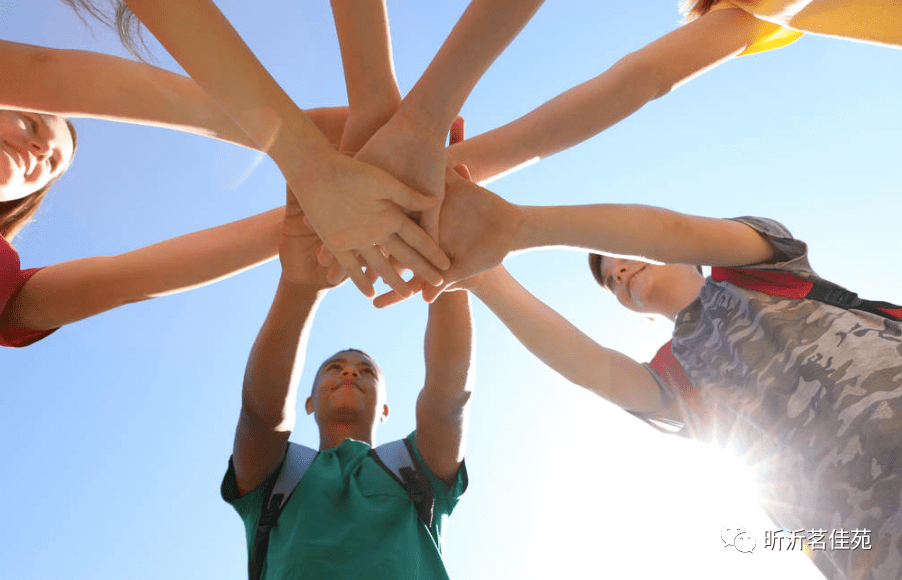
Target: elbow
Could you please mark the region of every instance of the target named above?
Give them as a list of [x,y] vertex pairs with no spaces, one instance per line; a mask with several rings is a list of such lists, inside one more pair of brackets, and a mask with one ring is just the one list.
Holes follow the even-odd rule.
[[650,57],[641,50],[626,56],[615,64],[624,78],[625,84],[629,90],[638,92],[646,102],[660,98],[669,93],[678,84],[668,77],[665,65],[658,60]]
[[242,403],[242,410],[241,412],[245,419],[258,428],[275,431],[288,431],[292,430],[296,420],[296,411],[287,405],[269,404],[267,402],[253,399],[252,397],[244,396]]

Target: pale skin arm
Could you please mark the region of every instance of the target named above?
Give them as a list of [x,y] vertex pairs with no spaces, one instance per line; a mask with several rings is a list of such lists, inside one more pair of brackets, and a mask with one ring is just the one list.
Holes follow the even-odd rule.
[[260,485],[278,466],[282,460],[287,442],[296,420],[297,389],[305,358],[307,341],[317,307],[331,285],[325,279],[326,270],[317,263],[315,254],[320,242],[311,228],[304,223],[303,212],[289,193],[279,248],[283,270],[272,306],[253,346],[247,363],[242,392],[242,405],[234,441],[233,462],[239,492],[243,495]]
[[416,416],[416,444],[425,462],[435,475],[450,485],[456,475],[464,456],[471,389],[472,337],[473,328],[468,292],[450,292],[444,294],[431,304],[424,343],[426,373],[425,384],[417,399]]
[[377,246],[381,247],[429,281],[438,284],[441,280],[440,268],[446,268],[449,262],[435,242],[401,210],[419,211],[435,207],[435,201],[410,189],[376,168],[339,154],[293,102],[263,67],[211,0],[126,0],[127,5],[190,75],[279,167],[321,239],[363,293],[373,297],[375,290],[363,272],[355,251],[401,295],[408,296],[412,293]]
[[602,74],[561,94],[520,118],[454,146],[449,151],[450,164],[467,163],[475,182],[482,182],[533,160],[544,158],[586,140],[629,116],[649,102],[665,95],[676,87],[738,55],[767,30],[777,27],[753,17],[739,9],[724,9],[711,12],[675,30],[621,59]]
[[[445,274],[446,284],[465,279],[497,266],[512,252],[551,247],[570,247],[661,262],[721,266],[738,266],[769,261],[774,255],[774,247],[752,228],[731,220],[694,216],[651,206],[603,204],[578,206],[521,206],[513,204],[465,179],[455,178],[449,185],[442,211],[442,245],[453,259],[452,266]],[[399,299],[388,292],[375,300],[376,307],[389,306]],[[423,287],[424,298],[432,301],[440,288]]]
[[[358,158],[382,168],[409,186],[440,199],[444,196],[444,173],[447,162],[445,139],[453,122],[468,96],[487,69],[533,16],[544,0],[473,0],[468,7],[420,79],[403,100],[398,111],[360,151]],[[421,222],[428,233],[437,238],[439,230],[439,211],[437,207],[423,215]]]
[[193,289],[230,276],[269,260],[277,254],[278,234],[284,209],[278,208],[249,218],[175,238],[120,255],[79,259],[46,267],[33,275],[5,311],[4,322],[14,327],[41,330],[53,329],[127,304]]
[[499,266],[472,279],[465,284],[505,325],[520,342],[541,361],[570,381],[625,409],[659,416],[665,412],[659,388],[647,370],[630,358],[614,350],[603,347],[586,335],[561,315],[530,293],[515,280],[504,267]]
[[[105,54],[86,51],[55,49],[0,40],[0,78],[9,79],[0,86],[0,108],[31,111],[73,118],[85,117],[167,128],[213,138],[252,148],[258,147],[239,126],[190,78],[144,63]],[[347,116],[346,106],[307,110],[306,114],[333,146],[338,146]]]
[[354,155],[369,139],[396,111],[401,101],[401,95],[396,80],[393,62],[387,13],[384,0],[332,0],[331,5],[341,52],[350,112],[349,120],[341,141],[340,152]]

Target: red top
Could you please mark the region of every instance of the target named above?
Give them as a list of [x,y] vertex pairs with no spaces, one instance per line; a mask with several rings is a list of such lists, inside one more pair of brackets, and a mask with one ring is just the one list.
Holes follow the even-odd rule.
[[[37,272],[38,268],[22,270],[18,254],[4,237],[0,235],[0,314],[5,313],[6,309],[30,277]],[[27,346],[49,335],[54,330],[44,331],[37,331],[5,325],[0,325],[0,346],[11,347],[22,347]]]

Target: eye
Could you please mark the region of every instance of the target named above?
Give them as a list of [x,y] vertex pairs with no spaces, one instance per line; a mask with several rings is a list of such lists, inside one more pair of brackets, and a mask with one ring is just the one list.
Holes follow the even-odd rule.
[[40,124],[36,118],[28,115],[21,115],[27,121],[27,125],[30,129],[33,136],[38,136],[40,128]]
[[362,367],[360,371],[362,375],[363,374],[366,374],[371,376],[375,376],[375,372],[373,368],[367,367]]
[[327,365],[326,369],[327,371],[332,370],[336,370],[340,368],[340,365],[336,362],[334,362]]

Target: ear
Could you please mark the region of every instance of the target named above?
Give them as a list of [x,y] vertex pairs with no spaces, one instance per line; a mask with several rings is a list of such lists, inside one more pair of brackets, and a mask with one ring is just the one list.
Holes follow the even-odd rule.
[[383,423],[387,421],[389,414],[389,406],[386,404],[384,404],[382,413],[380,416],[380,422]]
[[309,415],[313,413],[314,411],[313,397],[308,397],[305,402],[305,409],[307,414]]

